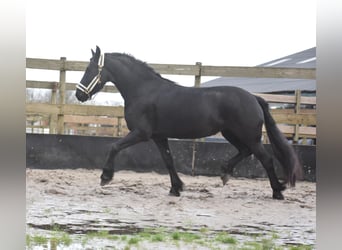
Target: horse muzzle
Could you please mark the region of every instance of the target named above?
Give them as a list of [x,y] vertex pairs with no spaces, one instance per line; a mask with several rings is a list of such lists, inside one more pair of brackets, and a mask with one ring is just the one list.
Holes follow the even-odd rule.
[[88,100],[89,99],[89,95],[88,95],[82,91],[78,90],[76,90],[76,96],[79,101],[84,102]]

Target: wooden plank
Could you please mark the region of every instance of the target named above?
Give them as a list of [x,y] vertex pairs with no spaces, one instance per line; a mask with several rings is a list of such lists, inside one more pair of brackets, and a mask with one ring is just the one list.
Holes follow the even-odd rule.
[[245,67],[223,66],[202,66],[201,75],[204,76],[209,76],[232,77],[242,77],[265,78],[278,78],[301,79],[316,79],[316,70],[313,68],[309,69],[305,68],[287,68],[265,67]]
[[[303,79],[316,79],[316,70],[313,68],[309,69],[303,68],[287,68],[265,67],[243,67],[221,66],[207,66],[195,65],[173,64],[148,64],[160,74],[194,75],[193,76],[197,75],[206,76],[218,76],[225,77],[223,76],[238,77],[253,77],[280,78]],[[60,60],[32,58],[26,58],[26,68],[37,69],[57,70],[76,71],[84,71],[89,63],[90,62],[78,61],[66,61],[64,65]]]
[[291,124],[296,125],[294,124],[309,125],[316,125],[316,115],[312,114],[288,114],[274,113],[272,115],[276,123],[282,123]]
[[106,116],[111,116],[118,117],[116,116],[123,117],[124,115],[124,108],[120,106],[112,107],[114,106],[105,106],[85,105],[70,104],[66,105],[62,105],[62,112],[66,115],[75,115]]
[[90,62],[78,61],[66,61],[65,66],[65,70],[70,71],[85,71],[89,63]]
[[41,103],[27,103],[26,106],[26,113],[29,114],[42,114],[40,113],[47,114],[59,114],[60,112],[60,105],[51,104]]
[[316,138],[316,127],[310,127],[300,126],[299,129],[299,135],[301,135],[312,138]]
[[26,58],[26,68],[36,69],[53,70],[60,70],[61,68],[61,62],[60,60],[48,59],[29,58]]
[[[296,103],[296,98],[295,96],[283,95],[271,94],[267,94],[253,93],[254,95],[259,96],[263,98],[268,102],[275,103],[287,103],[292,104]],[[301,96],[301,104],[307,104],[316,105],[316,97],[305,97]]]
[[109,117],[91,116],[80,116],[70,115],[66,115],[64,119],[64,122],[69,123],[74,123],[89,124],[93,124],[110,125],[114,126],[118,124],[118,118]]
[[[312,127],[300,126],[299,129],[298,134],[299,132],[299,138],[307,137],[308,138],[316,138],[316,127]],[[295,126],[281,124],[277,124],[278,127],[280,131],[284,134],[289,136],[293,136],[295,132]],[[263,127],[262,129],[263,133],[266,133],[266,130],[264,126]]]
[[35,121],[33,122],[40,121],[45,121],[49,119],[49,115],[41,115],[31,114],[27,114],[26,117],[26,121]]
[[295,96],[283,95],[267,94],[253,93],[254,95],[259,96],[266,100],[267,102],[276,103],[289,103],[291,104],[296,102]]
[[[83,135],[102,136],[111,136],[109,137],[117,136],[118,132],[117,133],[118,129],[114,127],[94,127],[90,128],[82,127],[67,127],[66,130],[73,130],[74,133],[79,135]],[[127,135],[129,131],[127,130],[126,132],[126,130],[121,133],[121,136]]]
[[42,113],[49,114],[74,115],[107,116],[120,117],[124,117],[124,108],[120,106],[116,107],[108,106],[81,105],[73,104],[55,105],[53,104],[41,103],[26,103],[26,113],[31,114],[38,114]]
[[150,64],[148,65],[154,69],[154,70],[160,74],[179,75],[191,75],[196,76],[194,75],[199,75],[200,69],[199,65],[192,65],[172,64]]
[[[272,115],[275,114],[295,114],[295,110],[293,109],[270,109],[270,111]],[[300,109],[299,112],[299,114],[307,114],[316,115],[316,109]]]
[[301,104],[307,104],[316,105],[316,97],[311,97],[301,96]]
[[26,88],[32,88],[49,89],[55,89],[57,87],[58,83],[59,82],[53,81],[37,81],[27,80],[26,83]]
[[[199,67],[195,65],[174,64],[147,64],[151,67],[157,72],[161,74],[167,74],[186,75],[198,75],[199,71]],[[85,71],[86,67],[88,66],[89,62],[77,61],[67,61],[65,65],[65,69],[67,70],[74,71]]]

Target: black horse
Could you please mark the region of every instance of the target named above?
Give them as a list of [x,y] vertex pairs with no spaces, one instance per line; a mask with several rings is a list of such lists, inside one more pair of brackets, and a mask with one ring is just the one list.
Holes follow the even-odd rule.
[[[268,109],[268,105],[263,99],[237,87],[220,87],[204,88],[184,87],[164,78],[145,63],[129,55],[120,53],[107,53],[102,55],[97,45],[95,53],[92,49],[92,57],[81,81],[77,86],[76,96],[79,101],[84,102],[103,88],[104,84],[109,81],[115,84],[125,101],[125,118],[130,131],[128,135],[112,144],[110,151],[101,176],[101,185],[105,185],[112,180],[114,173],[114,159],[119,151],[140,142],[152,139],[158,148],[169,172],[171,180],[171,195],[179,196],[183,188],[183,184],[175,169],[168,143],[168,138],[185,138],[189,139],[205,137],[221,132],[224,138],[226,139],[238,149],[238,154],[228,161],[227,165],[223,167],[223,173],[221,177],[224,185],[228,182],[228,176],[232,174],[234,166],[244,158],[250,155],[254,154],[264,167],[268,175],[273,192],[273,199],[284,199],[282,192],[285,188],[287,183],[294,187],[301,170],[297,156],[287,140],[277,127]],[[265,149],[261,141],[262,133],[262,127],[264,123],[275,155],[283,167],[286,179],[284,183],[280,183],[275,173],[273,158]]]

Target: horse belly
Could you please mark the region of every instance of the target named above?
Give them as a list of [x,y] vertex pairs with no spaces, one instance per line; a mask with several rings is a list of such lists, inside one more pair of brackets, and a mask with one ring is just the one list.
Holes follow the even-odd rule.
[[169,112],[166,116],[160,117],[156,131],[156,133],[166,137],[184,139],[191,139],[204,137],[212,135],[218,133],[221,129],[221,122],[210,115],[199,112],[198,111],[194,113],[184,112],[184,110],[179,110],[176,112]]

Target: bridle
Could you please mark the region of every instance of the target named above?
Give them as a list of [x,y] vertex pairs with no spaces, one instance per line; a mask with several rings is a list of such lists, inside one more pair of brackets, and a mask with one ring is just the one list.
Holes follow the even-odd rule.
[[98,73],[92,80],[89,84],[88,86],[85,86],[81,83],[77,83],[79,84],[75,87],[84,93],[88,95],[89,99],[90,98],[90,94],[91,92],[95,87],[98,83],[101,83],[101,72],[103,68],[104,64],[104,55],[100,55],[100,57],[98,63]]

